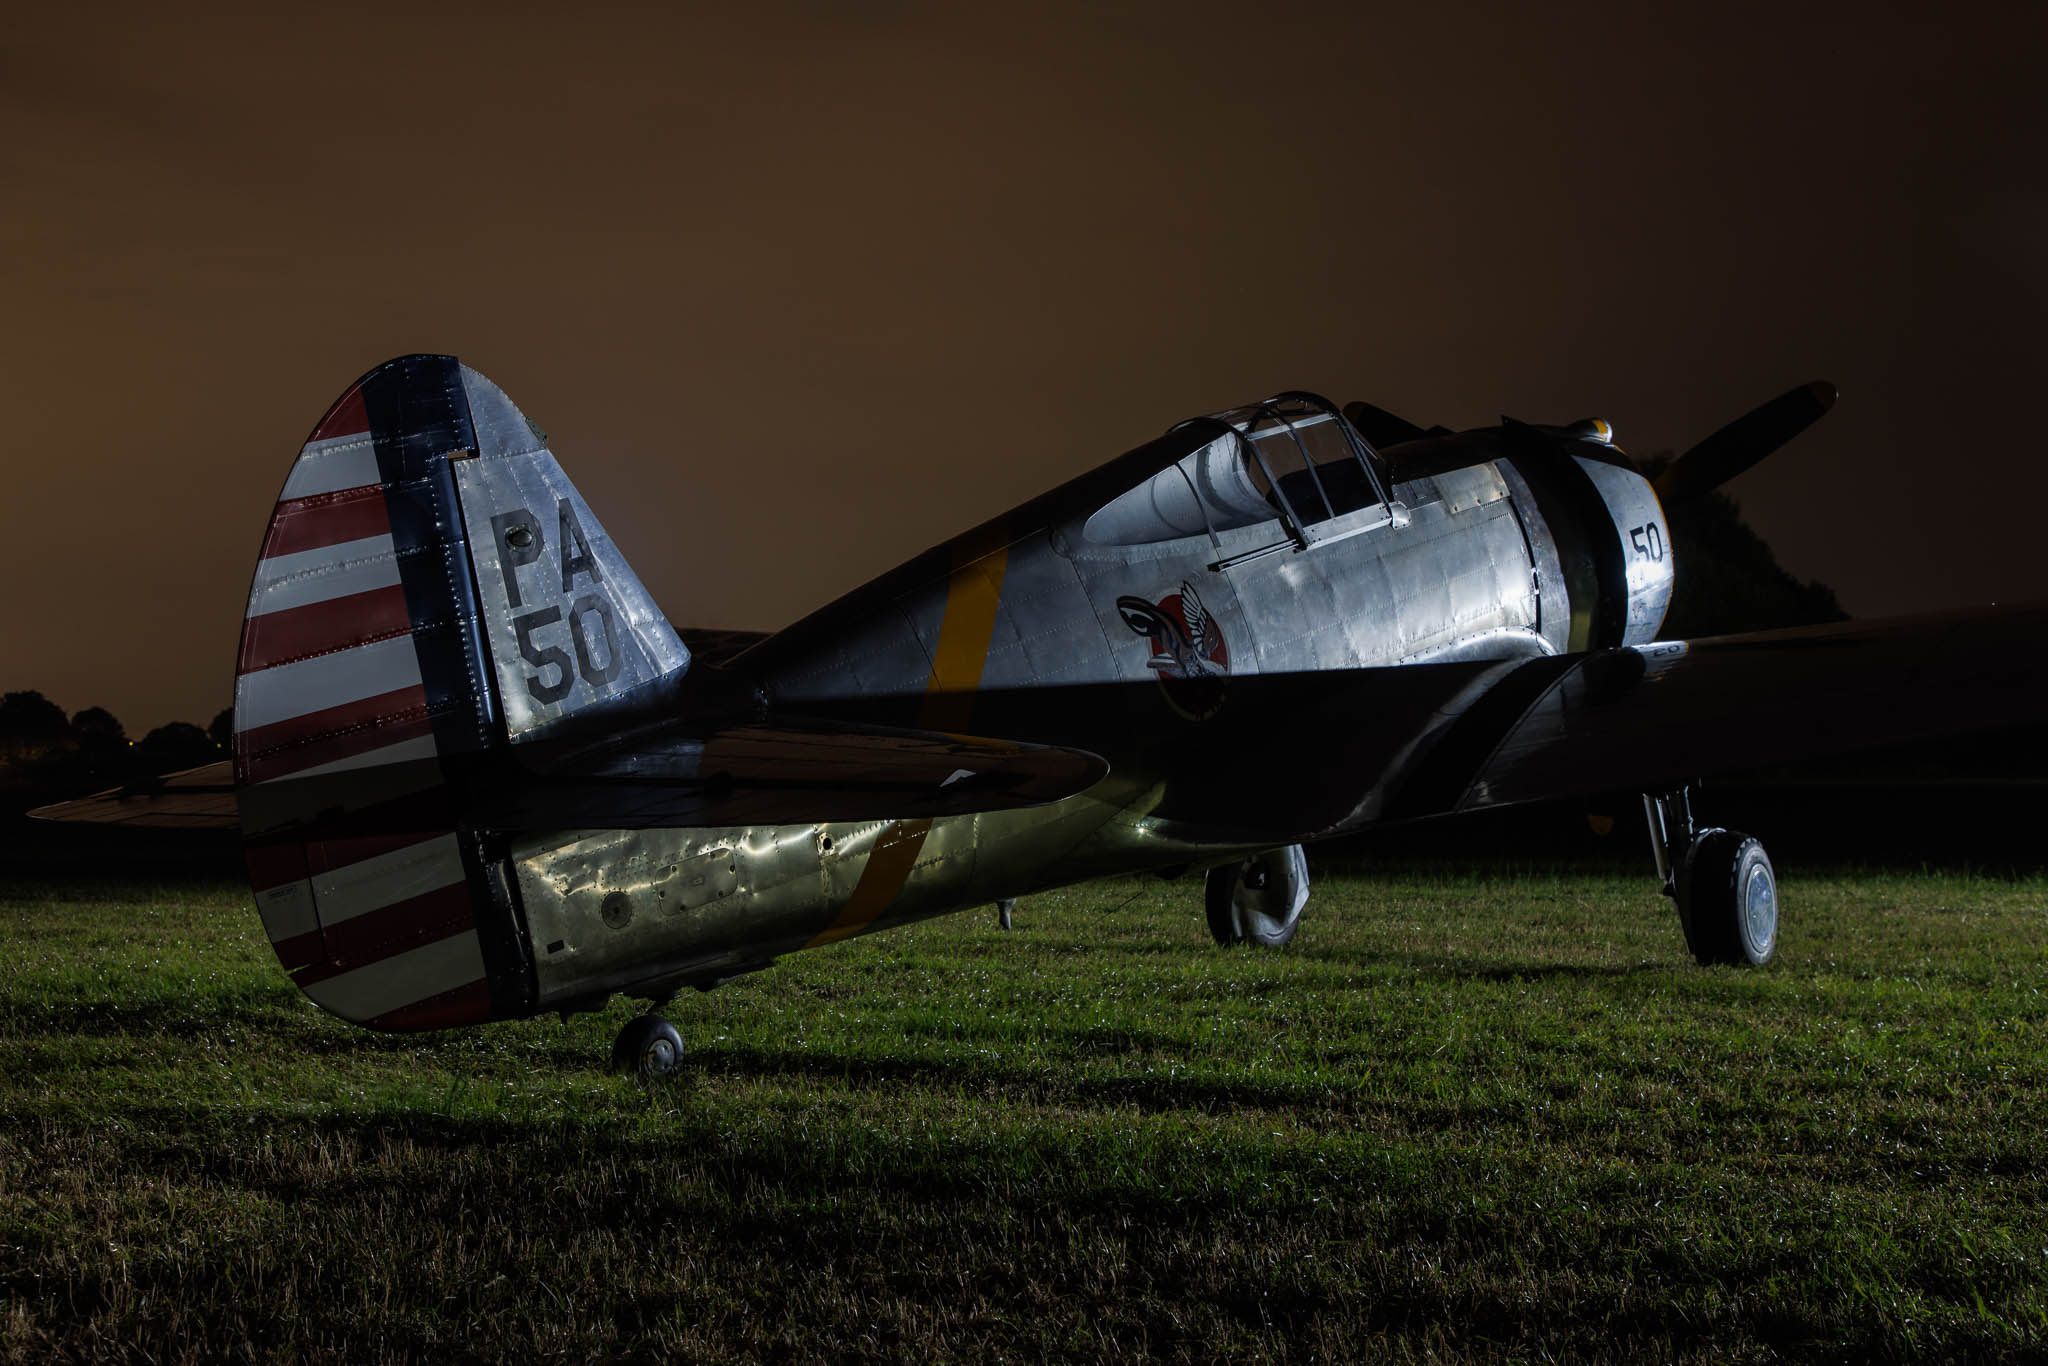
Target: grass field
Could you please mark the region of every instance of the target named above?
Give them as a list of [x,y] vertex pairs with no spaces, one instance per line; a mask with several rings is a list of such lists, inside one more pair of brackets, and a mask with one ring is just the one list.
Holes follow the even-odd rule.
[[670,1011],[695,1051],[685,1079],[650,1091],[598,1070],[625,1011],[408,1039],[376,1036],[324,1017],[282,978],[239,887],[0,887],[0,1359],[985,1360],[1682,1360],[2039,1359],[2048,1352],[2048,884],[1890,875],[1788,881],[1782,956],[1766,971],[1695,968],[1646,877],[1539,873],[1322,879],[1293,950],[1220,952],[1207,944],[1194,883],[1106,882],[1026,900],[1007,936],[987,912],[802,955]]

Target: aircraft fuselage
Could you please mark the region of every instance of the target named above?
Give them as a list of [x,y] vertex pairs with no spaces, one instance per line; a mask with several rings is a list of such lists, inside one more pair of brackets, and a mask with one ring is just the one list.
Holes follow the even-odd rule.
[[[1109,759],[1111,775],[1086,793],[1044,806],[931,819],[726,828],[580,831],[529,839],[510,848],[543,1010],[625,991],[651,995],[748,971],[788,951],[1115,872],[1201,866],[1402,816],[1402,797],[1426,786],[1434,741],[1497,679],[1527,659],[1653,640],[1669,599],[1673,565],[1662,510],[1646,481],[1600,448],[1514,425],[1420,439],[1388,450],[1387,484],[1340,486],[1349,468],[1334,459],[1314,481],[1297,470],[1286,505],[1255,477],[1216,491],[1230,443],[1177,432],[903,565],[740,656],[726,671],[780,714],[1071,746]],[[1347,781],[1328,793],[1275,793],[1270,826],[1260,825],[1260,753],[1304,744],[1341,750]],[[1316,680],[1337,670],[1400,669],[1375,715],[1355,716],[1327,702]],[[1233,682],[1258,674],[1296,701],[1281,713],[1232,701]]]

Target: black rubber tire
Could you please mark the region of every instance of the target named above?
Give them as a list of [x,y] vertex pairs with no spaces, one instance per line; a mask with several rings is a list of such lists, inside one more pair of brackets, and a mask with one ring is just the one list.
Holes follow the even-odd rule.
[[1778,905],[1775,871],[1761,842],[1739,831],[1710,829],[1697,836],[1688,850],[1678,881],[1678,906],[1687,944],[1698,963],[1762,966],[1774,955],[1777,939]]
[[1230,947],[1244,942],[1231,902],[1243,865],[1238,862],[1211,868],[1206,875],[1204,897],[1206,921],[1213,939],[1219,946]]
[[685,1054],[683,1040],[674,1026],[663,1017],[649,1013],[630,1019],[616,1038],[612,1052],[612,1070],[632,1074],[642,1081],[655,1081],[673,1074],[682,1066]]

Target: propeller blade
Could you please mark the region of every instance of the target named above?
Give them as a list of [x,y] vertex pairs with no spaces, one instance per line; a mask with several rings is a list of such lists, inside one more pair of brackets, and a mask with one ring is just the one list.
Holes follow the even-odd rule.
[[1659,474],[1652,485],[1661,502],[1670,503],[1706,493],[1747,470],[1791,440],[1832,408],[1838,393],[1833,383],[1817,380],[1784,393],[1730,423],[1701,441]]

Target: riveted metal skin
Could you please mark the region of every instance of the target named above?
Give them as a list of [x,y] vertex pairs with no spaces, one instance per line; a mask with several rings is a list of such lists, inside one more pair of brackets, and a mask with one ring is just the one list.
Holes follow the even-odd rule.
[[[800,949],[1114,872],[1222,865],[1385,821],[1435,816],[1494,799],[1553,729],[1671,663],[1624,648],[1654,638],[1671,590],[1669,541],[1655,493],[1589,425],[1428,433],[1380,414],[1373,429],[1400,438],[1376,452],[1331,404],[1302,393],[1192,421],[902,565],[772,636],[674,630],[531,424],[492,382],[444,357],[410,358],[372,374],[367,407],[346,396],[304,449],[253,596],[244,690],[256,697],[297,639],[301,545],[332,541],[315,566],[424,642],[394,681],[329,672],[375,701],[395,762],[439,759],[432,817],[355,854],[359,891],[322,883],[326,844],[274,872],[276,938],[319,972],[328,921],[282,904],[296,888],[343,909],[369,905],[401,935],[476,933],[400,982],[379,974],[383,940],[360,951],[360,1019],[394,1028],[580,1007],[621,991],[659,1001],[683,986],[709,986]],[[356,549],[357,524],[417,485],[434,496],[404,599]],[[241,794],[280,829],[285,853],[330,795],[326,772]],[[389,765],[348,769],[348,801],[383,817]],[[374,665],[398,647],[339,614],[336,638]],[[408,918],[427,891],[462,911],[415,933]],[[412,461],[395,475],[370,459],[371,441]],[[434,710],[404,711],[415,671]],[[268,731],[245,744],[252,764],[269,761]],[[460,991],[405,1005],[445,979]]]

